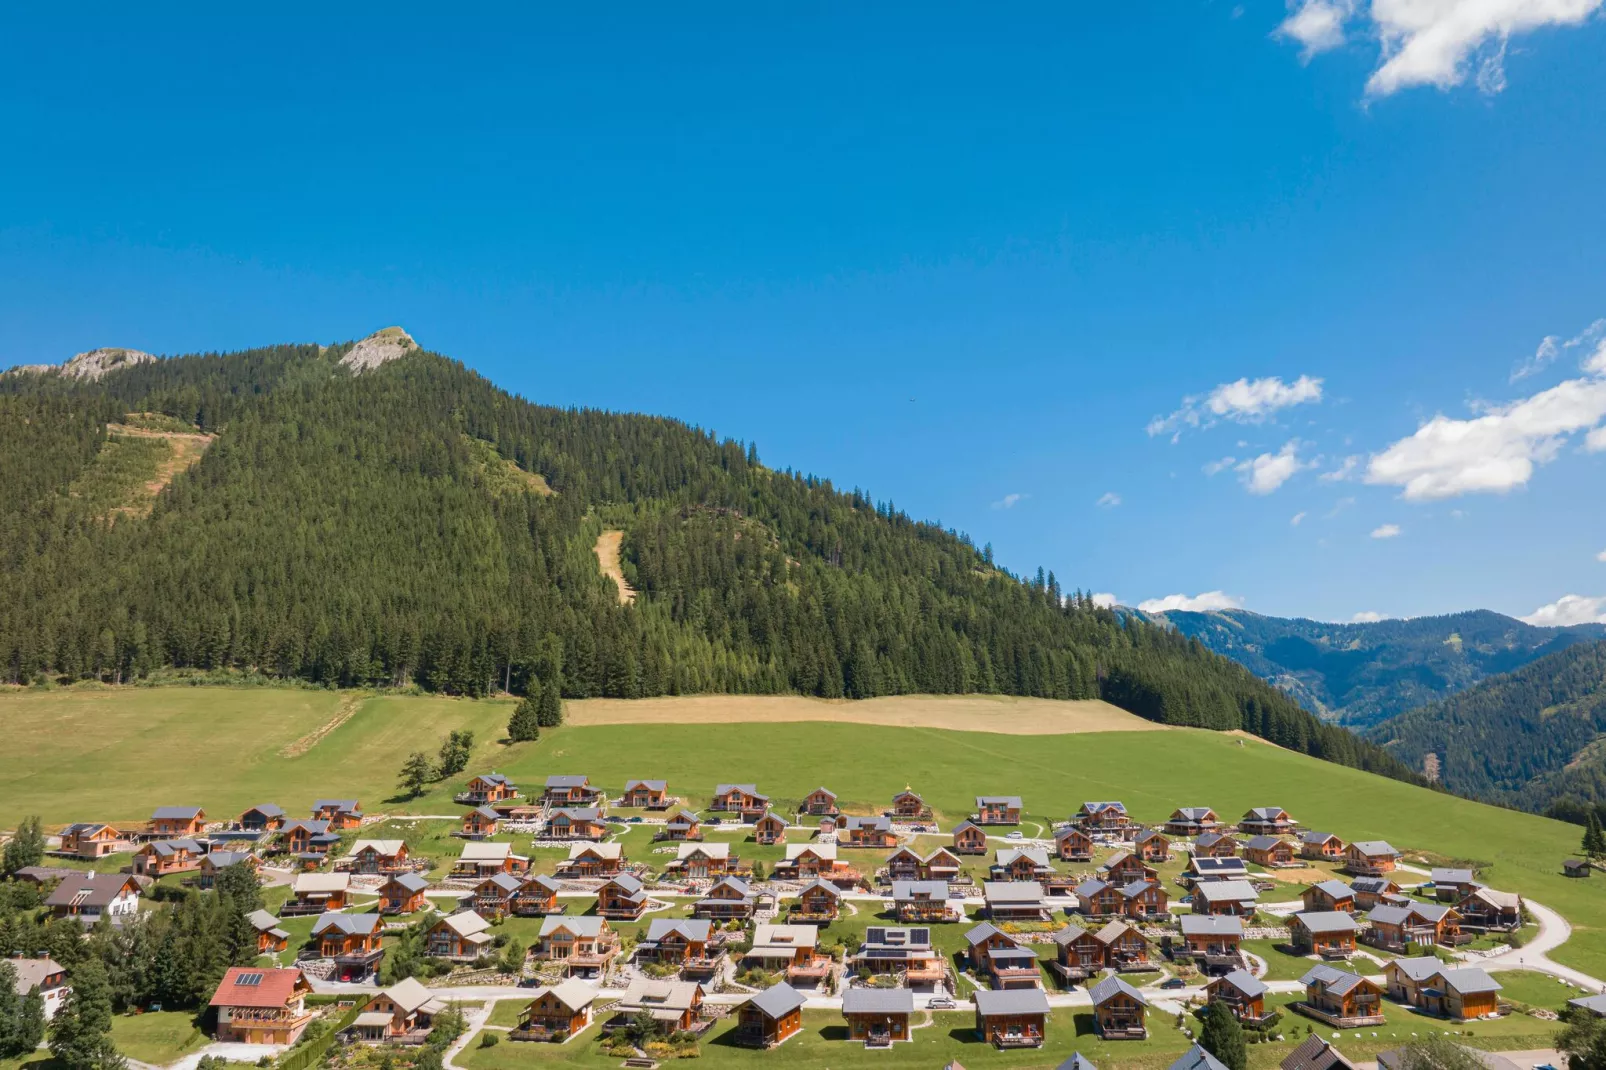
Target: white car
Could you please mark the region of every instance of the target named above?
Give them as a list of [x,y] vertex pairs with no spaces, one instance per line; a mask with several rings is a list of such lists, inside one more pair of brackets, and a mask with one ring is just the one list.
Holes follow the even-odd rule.
[[1024,839],[1024,834],[1019,830],[1014,830],[1006,834],[1006,839],[1013,840],[1020,840]]

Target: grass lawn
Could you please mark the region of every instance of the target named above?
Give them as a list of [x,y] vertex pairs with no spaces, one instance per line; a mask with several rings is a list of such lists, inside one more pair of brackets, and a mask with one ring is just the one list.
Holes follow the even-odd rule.
[[174,1061],[190,1051],[205,1044],[207,1040],[194,1024],[194,1016],[191,1012],[163,1011],[132,1015],[119,1015],[112,1019],[112,1037],[118,1051],[134,1060],[161,1065]]
[[523,1013],[529,1002],[531,997],[527,995],[523,998],[509,998],[497,1000],[488,1021],[491,1025],[511,1027],[517,1026],[522,1019]]

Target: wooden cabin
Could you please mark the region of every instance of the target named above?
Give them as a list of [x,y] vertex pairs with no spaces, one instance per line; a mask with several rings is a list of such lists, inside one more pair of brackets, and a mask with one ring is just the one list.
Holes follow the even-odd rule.
[[606,838],[608,831],[600,810],[593,807],[565,807],[552,809],[549,814],[542,838],[554,840],[580,840],[597,841]]
[[1354,876],[1376,877],[1385,876],[1395,871],[1401,853],[1385,841],[1374,840],[1353,842],[1345,849],[1344,864],[1346,870]]
[[800,891],[791,915],[794,920],[808,922],[830,922],[838,917],[842,895],[836,886],[825,881],[816,879]]
[[1571,878],[1589,878],[1593,867],[1590,861],[1579,859],[1565,859],[1562,864],[1562,872],[1564,876]]
[[312,987],[298,968],[228,967],[208,1005],[215,1013],[215,1038],[221,1042],[290,1045],[298,1040],[315,1015],[306,1005],[305,999]]
[[563,912],[563,907],[559,904],[558,894],[562,884],[546,875],[526,876],[522,879],[519,889],[512,898],[511,909],[515,916],[543,916]]
[[1355,951],[1359,927],[1351,914],[1343,911],[1297,912],[1289,921],[1291,942],[1297,952],[1302,955],[1313,953],[1325,959],[1348,959]]
[[205,849],[201,844],[192,839],[177,839],[151,841],[144,844],[134,853],[132,868],[134,873],[155,879],[173,873],[190,872],[198,869]]
[[1046,1035],[1046,1025],[1050,1010],[1046,995],[1039,987],[996,990],[977,989],[971,996],[975,1009],[975,1029],[980,1039],[1001,1049],[1034,1048],[1043,1045]]
[[920,795],[907,787],[892,798],[892,815],[895,819],[909,821],[920,820],[931,816],[931,810]]
[[435,1016],[447,1011],[448,1005],[415,978],[407,978],[371,996],[350,1028],[350,1035],[358,1040],[369,1043],[390,1041],[411,1044],[422,1043],[432,1030]]
[[1360,911],[1368,911],[1378,906],[1387,904],[1392,898],[1400,896],[1402,890],[1398,884],[1386,877],[1361,877],[1351,881],[1349,886],[1355,894],[1355,908]]
[[236,865],[244,866],[254,873],[260,869],[260,860],[254,853],[247,851],[214,850],[202,856],[197,869],[196,886],[204,890],[215,889],[218,877],[224,871]]
[[498,872],[521,874],[528,869],[530,859],[513,853],[511,843],[490,841],[472,841],[464,844],[458,860],[453,864],[451,876],[457,878],[482,878]]
[[1089,878],[1075,887],[1074,893],[1078,901],[1076,909],[1078,913],[1088,917],[1100,917],[1116,915],[1121,913],[1124,901],[1121,895],[1120,888],[1113,884],[1097,878]]
[[620,801],[620,805],[627,808],[635,808],[651,810],[666,810],[672,803],[667,793],[667,784],[666,780],[633,779],[626,782],[625,789]]
[[1215,978],[1206,985],[1206,1004],[1224,1003],[1240,1023],[1249,1026],[1258,1026],[1269,1018],[1265,1005],[1265,998],[1269,991],[1268,987],[1246,970],[1236,969],[1226,974]]
[[711,923],[708,919],[653,918],[636,950],[638,961],[680,966],[683,970],[711,968],[718,955],[709,947],[713,933]]
[[751,918],[756,910],[757,898],[748,884],[743,880],[733,877],[725,877],[715,883],[702,898],[693,904],[692,916],[723,921],[730,920],[745,920]]
[[332,830],[328,821],[320,820],[292,820],[285,823],[280,830],[279,842],[285,851],[303,860],[318,861],[325,859],[331,849],[339,843],[340,836]]
[[1006,933],[989,922],[981,922],[966,933],[967,955],[973,972],[988,979],[993,988],[999,990],[1021,987],[1038,987],[1041,982],[1040,964],[1035,951],[1012,935]]
[[892,880],[908,880],[927,879],[927,875],[923,872],[925,858],[910,846],[901,846],[892,852],[885,861],[888,878]]
[[1104,879],[1113,883],[1125,883],[1138,880],[1157,880],[1158,872],[1135,855],[1122,851],[1111,856],[1098,870]]
[[834,816],[840,813],[837,804],[837,794],[822,786],[815,789],[805,796],[800,806],[800,812],[818,816]]
[[473,909],[482,916],[493,921],[499,921],[511,913],[514,898],[522,887],[522,878],[506,873],[496,873],[477,883],[473,889]]
[[353,842],[351,854],[337,864],[339,868],[358,874],[385,875],[409,871],[412,867],[410,850],[405,842],[399,839],[360,839]]
[[1072,822],[1090,833],[1117,836],[1124,834],[1132,824],[1131,820],[1123,803],[1116,801],[1093,801],[1083,803],[1075,815],[1071,817]]
[[717,879],[731,872],[737,860],[730,855],[730,843],[682,843],[677,847],[677,857],[664,868],[682,879]]
[[1134,839],[1134,853],[1141,861],[1151,863],[1163,863],[1169,861],[1171,852],[1171,844],[1169,838],[1158,830],[1149,829],[1138,833]]
[[1095,936],[1094,932],[1072,924],[1060,930],[1053,935],[1056,951],[1057,972],[1065,979],[1074,981],[1093,976],[1106,967],[1106,945]]
[[977,796],[975,800],[976,812],[972,819],[977,825],[1015,825],[1019,823],[1022,810],[1022,804],[1020,796]]
[[736,1013],[739,1025],[729,1035],[731,1040],[744,1046],[765,1049],[775,1047],[802,1030],[802,1010],[805,1003],[805,997],[783,981],[754,995],[738,1006]]
[[1067,826],[1056,831],[1055,836],[1056,854],[1061,861],[1074,862],[1090,862],[1094,853],[1094,842],[1090,835],[1075,826]]
[[1239,843],[1230,833],[1217,831],[1200,834],[1194,841],[1192,853],[1195,858],[1203,857],[1214,858],[1232,858],[1238,855]]
[[1140,920],[1169,920],[1168,904],[1169,896],[1160,881],[1147,879],[1130,882],[1119,889],[1121,900],[1121,913],[1128,917]]
[[701,822],[697,815],[683,809],[678,812],[666,822],[661,838],[674,842],[694,842],[702,839]]
[[939,846],[923,857],[920,879],[933,880],[951,880],[957,877],[962,867],[961,861],[953,851],[946,847]]
[[420,874],[408,872],[393,875],[380,886],[378,910],[381,915],[402,915],[411,914],[428,908],[429,902],[426,893],[430,883]]
[[1118,976],[1109,976],[1092,986],[1089,993],[1093,1003],[1095,1028],[1100,1037],[1106,1040],[1146,1039],[1146,1014],[1149,1004],[1139,991]]
[[281,910],[282,915],[320,913],[345,909],[349,904],[351,874],[346,872],[327,873],[303,872],[296,875],[292,884],[292,897]]
[[377,914],[324,913],[314,924],[311,935],[320,957],[333,960],[336,969],[332,980],[349,983],[363,983],[374,975],[384,954],[381,939],[382,918]]
[[952,831],[952,850],[958,855],[984,855],[987,851],[987,833],[974,823],[967,820],[959,823]]
[[542,801],[550,807],[597,807],[605,798],[601,790],[591,785],[586,775],[551,775],[545,779]]
[[1520,895],[1479,886],[1465,896],[1455,905],[1455,910],[1461,915],[1463,927],[1482,929],[1486,931],[1514,931],[1522,926],[1523,905]]
[[1207,973],[1220,972],[1241,968],[1243,964],[1241,945],[1243,937],[1242,919],[1232,915],[1211,916],[1187,913],[1179,918],[1183,952]]
[[288,949],[289,933],[280,927],[277,918],[267,911],[258,909],[246,915],[247,920],[257,932],[257,954],[262,955],[271,955],[281,953]]
[[1445,904],[1408,902],[1404,905],[1383,904],[1374,908],[1367,915],[1370,925],[1366,932],[1366,942],[1381,949],[1397,953],[1407,950],[1410,944],[1441,944],[1452,947],[1459,942],[1461,915]]
[[1283,836],[1295,832],[1296,822],[1282,807],[1254,807],[1243,815],[1238,824],[1239,831],[1247,835]]
[[867,928],[859,952],[848,959],[848,967],[854,971],[865,969],[874,974],[900,974],[903,984],[912,987],[942,984],[948,976],[943,952],[933,946],[930,927],[895,927],[872,925]]
[[1192,905],[1194,913],[1211,915],[1230,914],[1240,916],[1252,916],[1255,912],[1259,894],[1249,882],[1241,880],[1198,882],[1193,888]]
[[1300,983],[1305,986],[1305,999],[1292,1007],[1298,1011],[1336,1028],[1354,1028],[1385,1024],[1381,1007],[1382,987],[1369,978],[1325,964],[1316,964],[1302,977]]
[[602,917],[620,920],[635,920],[640,918],[645,911],[649,900],[641,881],[629,874],[621,873],[611,878],[598,889],[597,912]]
[[1276,836],[1254,836],[1243,845],[1244,855],[1247,861],[1265,868],[1275,868],[1295,865],[1293,845],[1288,841]]
[[1305,912],[1326,912],[1339,911],[1352,914],[1356,911],[1355,891],[1348,885],[1335,879],[1327,879],[1309,887],[1300,895]]
[[1446,966],[1440,968],[1425,986],[1420,989],[1416,1005],[1421,1011],[1458,1022],[1469,1021],[1498,1013],[1502,986],[1483,969],[1475,967],[1450,968]]
[[769,797],[758,792],[754,784],[721,783],[716,786],[713,798],[708,809],[712,811],[740,814],[744,821],[757,820],[769,807],[770,801]]
[[556,868],[564,877],[581,879],[607,877],[620,872],[624,863],[623,844],[616,842],[600,843],[579,843],[571,844],[567,858]]
[[776,864],[775,875],[778,879],[793,880],[812,880],[818,878],[829,878],[838,867],[836,844],[806,843],[786,845],[784,858]]
[[1200,884],[1231,880],[1246,881],[1249,877],[1248,865],[1243,859],[1235,857],[1225,858],[1208,857],[1195,854],[1191,856],[1179,879],[1186,886],[1192,888]]
[[1123,921],[1111,921],[1090,935],[1103,950],[1103,967],[1118,970],[1148,969],[1150,965],[1149,944],[1137,929]]
[[1182,807],[1173,811],[1165,823],[1164,830],[1167,834],[1178,837],[1191,838],[1206,832],[1215,831],[1220,825],[1220,819],[1214,810],[1208,807]]
[[544,917],[532,952],[537,960],[559,962],[571,971],[602,971],[619,952],[620,940],[605,918],[589,915],[572,916],[550,915]]
[[263,833],[275,832],[282,828],[287,819],[286,811],[276,804],[259,804],[242,812],[236,822],[240,830]]
[[1338,860],[1345,857],[1346,847],[1344,841],[1333,833],[1320,831],[1307,831],[1299,836],[1299,852],[1302,858],[1309,860]]
[[1041,883],[1034,881],[984,881],[983,886],[984,908],[989,918],[995,921],[1047,921],[1049,913],[1043,902],[1045,893]]
[[458,962],[472,962],[493,950],[493,936],[490,931],[490,922],[470,909],[439,919],[426,934],[426,949],[430,956]]
[[578,979],[570,978],[557,985],[538,989],[524,1011],[520,1023],[510,1036],[516,1040],[540,1040],[562,1042],[579,1035],[593,1023],[593,1008],[600,990]]
[[842,1013],[847,1025],[850,1040],[861,1042],[868,1048],[883,1048],[912,1039],[911,1022],[914,1011],[914,994],[907,988],[884,989],[853,987],[842,992]]
[[358,799],[317,799],[314,804],[311,816],[313,820],[328,821],[330,830],[339,831],[360,828],[363,821],[363,816]]
[[147,823],[147,833],[153,839],[175,839],[197,837],[204,831],[206,823],[204,810],[198,807],[176,806],[157,807]]
[[784,841],[789,824],[787,820],[773,811],[767,811],[754,823],[754,836],[755,842],[761,845],[772,845]]
[[1052,876],[1053,872],[1046,849],[1037,847],[1009,848],[998,848],[994,863],[990,868],[990,875],[994,880],[1007,881],[1024,881],[1039,880]]
[[816,986],[829,977],[834,960],[819,948],[819,930],[814,924],[783,924],[761,923],[755,926],[751,945],[742,957],[744,962],[756,964],[768,972],[783,971],[787,983],[800,983]]
[[890,818],[883,816],[847,816],[838,824],[837,841],[841,846],[859,848],[894,848],[899,843]]
[[81,859],[93,861],[127,849],[127,842],[114,826],[96,822],[70,824],[61,832],[58,853],[72,855]]
[[657,1032],[661,1035],[696,1030],[703,1018],[704,987],[696,982],[665,980],[637,977],[632,980],[623,997],[611,1007],[612,1016],[603,1026],[604,1031],[610,1033],[629,1029],[637,1015],[645,1011],[653,1018]]
[[500,828],[501,816],[487,805],[480,805],[469,811],[464,815],[459,832],[462,837],[472,839],[487,839],[496,835]]
[[65,874],[46,897],[43,903],[55,918],[78,918],[84,925],[92,925],[103,916],[114,919],[131,917],[137,913],[141,890],[140,882],[132,874],[87,872]]
[[949,888],[946,881],[894,881],[892,889],[895,913],[900,922],[944,922],[955,920],[955,909],[949,902]]
[[493,773],[476,775],[467,784],[464,792],[458,797],[457,801],[478,807],[514,799],[518,797],[518,792],[512,781],[503,774]]

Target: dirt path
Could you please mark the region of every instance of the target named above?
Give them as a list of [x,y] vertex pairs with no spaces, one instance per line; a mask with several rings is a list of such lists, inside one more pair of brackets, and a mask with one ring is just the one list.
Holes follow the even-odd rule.
[[366,692],[353,692],[344,696],[334,715],[327,721],[312,732],[288,744],[280,750],[280,756],[288,758],[295,758],[304,755],[331,733],[351,718],[371,695]]
[[148,516],[154,507],[155,498],[170,484],[177,474],[188,469],[198,462],[206,450],[217,438],[213,434],[157,431],[121,424],[108,424],[106,428],[109,436],[165,440],[169,447],[168,456],[159,463],[152,479],[144,483],[135,502],[111,511],[115,514],[142,517]]
[[601,572],[614,581],[618,590],[618,597],[620,604],[630,604],[635,600],[636,592],[625,580],[620,565],[623,530],[605,530],[599,535],[595,548]]

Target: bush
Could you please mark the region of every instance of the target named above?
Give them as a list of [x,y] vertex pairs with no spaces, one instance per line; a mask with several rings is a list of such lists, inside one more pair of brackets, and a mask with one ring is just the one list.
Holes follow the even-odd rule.
[[497,1045],[500,1039],[497,1033],[486,1031],[481,1034],[479,1045],[480,1048],[489,1048]]

